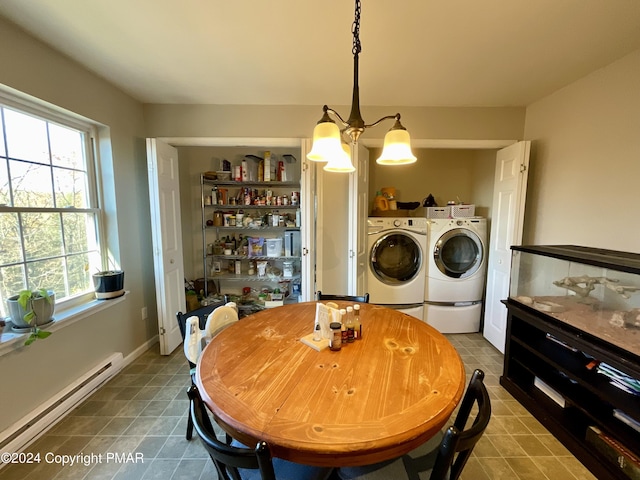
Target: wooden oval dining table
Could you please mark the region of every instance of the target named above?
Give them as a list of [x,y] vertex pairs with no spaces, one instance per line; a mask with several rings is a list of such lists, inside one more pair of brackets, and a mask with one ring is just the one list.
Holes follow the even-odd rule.
[[[433,437],[446,423],[460,400],[466,383],[463,363],[457,351],[443,335],[426,323],[396,310],[369,304],[361,304],[362,339],[344,345],[340,351],[316,350],[301,342],[300,338],[312,332],[317,302],[305,302],[264,310],[242,319],[215,336],[204,350],[197,365],[196,383],[205,402],[222,428],[245,445],[255,445],[258,440],[267,441],[274,457],[310,465],[335,467],[365,465],[401,456]],[[343,308],[351,302],[336,302]]]

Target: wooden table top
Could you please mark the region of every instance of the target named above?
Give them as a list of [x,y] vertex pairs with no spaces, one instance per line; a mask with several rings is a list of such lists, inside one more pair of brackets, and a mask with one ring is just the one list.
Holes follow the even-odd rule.
[[[313,331],[316,302],[307,302],[265,310],[240,320],[216,336],[205,349],[197,365],[196,382],[203,398],[221,426],[237,439],[248,445],[254,445],[257,439],[267,441],[274,456],[301,463],[323,466],[351,466],[368,464],[403,455],[435,435],[446,423],[462,396],[466,381],[463,364],[456,350],[445,337],[429,325],[403,313],[376,305],[361,304],[363,339],[344,345],[341,351],[316,351],[298,340]],[[336,302],[346,307],[351,302]]]

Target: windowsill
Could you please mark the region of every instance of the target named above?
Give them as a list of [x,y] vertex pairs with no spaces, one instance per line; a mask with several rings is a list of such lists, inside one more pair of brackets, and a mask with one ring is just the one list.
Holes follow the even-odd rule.
[[[76,322],[109,308],[124,301],[129,292],[125,290],[125,294],[117,298],[111,299],[99,300],[95,299],[89,302],[60,311],[56,310],[54,321],[43,329],[50,332],[54,332],[71,325]],[[12,323],[8,321],[4,328],[0,333],[0,356],[10,352],[18,348],[23,347],[29,333],[17,333],[12,331]]]

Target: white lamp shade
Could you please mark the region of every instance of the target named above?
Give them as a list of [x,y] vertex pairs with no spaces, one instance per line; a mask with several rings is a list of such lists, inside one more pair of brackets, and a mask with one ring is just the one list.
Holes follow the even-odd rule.
[[331,158],[328,163],[324,166],[323,170],[330,172],[345,173],[349,173],[355,171],[355,169],[351,162],[350,151],[349,147],[346,143],[341,143],[341,153]]
[[388,131],[385,137],[383,150],[380,156],[377,160],[377,164],[388,165],[397,165],[410,164],[416,162],[417,158],[413,154],[411,150],[409,133],[403,129],[393,129]]
[[312,161],[322,162],[326,162],[343,154],[341,143],[340,132],[338,126],[332,122],[323,122],[317,124],[314,129],[313,142],[311,151],[307,154],[307,158]]

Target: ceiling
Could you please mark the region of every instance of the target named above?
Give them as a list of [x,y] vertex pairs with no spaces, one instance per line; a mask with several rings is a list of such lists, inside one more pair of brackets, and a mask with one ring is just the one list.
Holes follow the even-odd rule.
[[[27,0],[1,0],[0,14],[144,103],[291,105],[350,105],[353,79],[352,26],[355,5],[349,0]],[[524,106],[640,48],[640,0],[378,0],[364,3],[361,16],[360,95],[362,105],[393,106]]]

